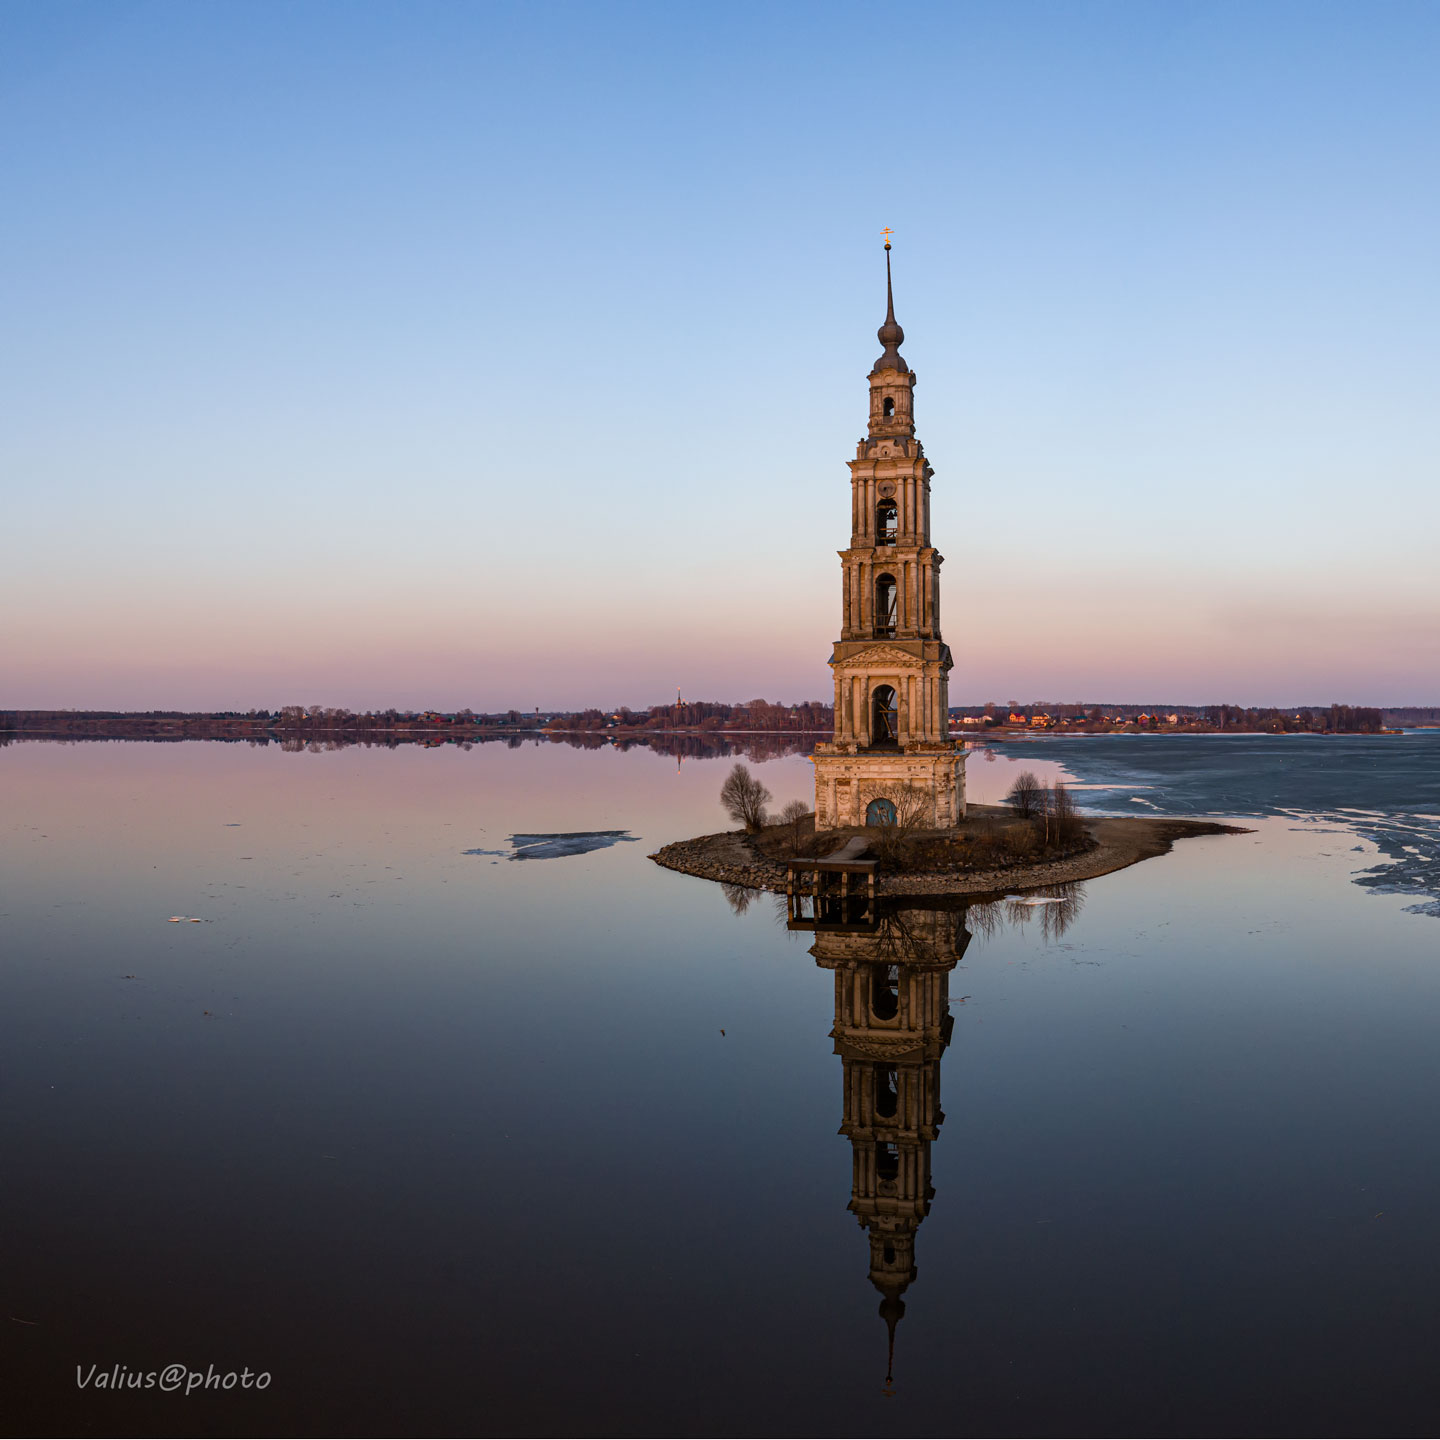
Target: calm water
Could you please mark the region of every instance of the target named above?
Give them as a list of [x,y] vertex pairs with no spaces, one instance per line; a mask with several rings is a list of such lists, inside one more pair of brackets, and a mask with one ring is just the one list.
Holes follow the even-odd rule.
[[[1227,749],[1223,807],[1255,833],[1185,841],[1169,856],[1092,883],[1063,905],[904,913],[871,934],[789,932],[766,897],[737,914],[719,888],[656,868],[647,851],[723,823],[714,797],[731,762],[540,746],[290,754],[219,744],[16,745],[0,750],[0,929],[6,1002],[0,1032],[5,1427],[12,1433],[713,1434],[1430,1434],[1440,1393],[1432,1355],[1440,1335],[1440,921],[1354,882],[1401,823],[1426,836],[1440,744],[1407,736],[1383,757],[1410,799],[1363,773],[1375,741],[1327,741],[1312,752]],[[1032,745],[971,762],[972,798],[998,798],[1021,764],[1098,785],[1096,806],[1182,808],[1212,750],[1167,750],[1170,738],[1078,752]],[[167,1365],[270,1373],[266,1391],[79,1390],[75,1366],[157,1373]],[[639,838],[579,854],[511,861],[508,836],[620,830]],[[1348,787],[1302,776],[1257,799],[1274,760],[1311,752]],[[779,801],[805,794],[810,767],[799,755],[756,767]],[[899,996],[913,1046],[883,1016]]]

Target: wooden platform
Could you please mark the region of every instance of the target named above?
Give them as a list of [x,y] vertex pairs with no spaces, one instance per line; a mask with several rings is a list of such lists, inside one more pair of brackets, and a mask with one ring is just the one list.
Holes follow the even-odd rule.
[[866,857],[869,847],[864,837],[854,836],[830,855],[819,858],[803,857],[791,859],[786,868],[786,893],[790,928],[799,929],[825,928],[827,923],[848,927],[861,918],[853,913],[858,909],[867,918],[874,915],[877,861]]

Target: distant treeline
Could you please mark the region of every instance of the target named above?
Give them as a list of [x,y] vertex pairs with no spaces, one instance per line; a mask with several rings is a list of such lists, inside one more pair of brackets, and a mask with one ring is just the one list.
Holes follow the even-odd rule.
[[13,710],[0,712],[0,733],[145,738],[246,738],[331,735],[360,738],[390,735],[413,738],[464,733],[474,736],[497,731],[663,731],[689,728],[706,734],[734,730],[774,732],[828,732],[832,727],[832,707],[814,701],[789,706],[758,699],[742,704],[694,702],[633,710],[625,706],[611,712],[593,708],[576,711],[478,713],[468,709],[451,712],[394,710],[355,712],[338,707],[288,705],[276,711],[257,710],[206,712],[148,711]]
[[1377,708],[1334,704],[1322,710],[1306,707],[1295,709],[1250,709],[1225,705],[1206,707],[1205,720],[1217,730],[1253,730],[1282,733],[1378,733],[1386,728],[1382,712]]
[[985,705],[951,709],[952,717],[982,725],[1075,730],[1111,730],[1130,727],[1154,731],[1296,733],[1377,733],[1387,729],[1387,713],[1378,708],[1345,705],[1254,708],[1224,704],[1202,706],[1117,704],[1092,704],[1076,702],[1034,702],[1024,706],[1013,701],[1003,706],[991,701]]

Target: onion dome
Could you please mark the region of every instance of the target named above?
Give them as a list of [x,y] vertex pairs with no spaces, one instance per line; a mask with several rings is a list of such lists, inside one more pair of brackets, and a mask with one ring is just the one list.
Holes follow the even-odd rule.
[[893,370],[904,373],[909,369],[897,347],[904,342],[904,331],[895,318],[890,263],[890,243],[885,243],[887,279],[887,315],[884,323],[877,332],[877,337],[884,348],[883,353],[875,363],[873,370]]

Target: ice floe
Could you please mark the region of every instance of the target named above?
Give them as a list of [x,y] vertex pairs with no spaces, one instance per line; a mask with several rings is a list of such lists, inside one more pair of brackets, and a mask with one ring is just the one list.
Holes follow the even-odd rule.
[[635,842],[638,838],[624,830],[517,834],[509,836],[510,852],[474,848],[461,853],[469,855],[505,856],[512,860],[559,858],[583,854],[610,847],[621,842]]

